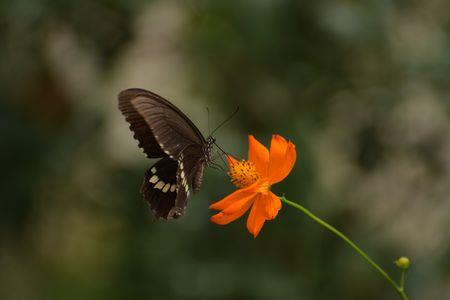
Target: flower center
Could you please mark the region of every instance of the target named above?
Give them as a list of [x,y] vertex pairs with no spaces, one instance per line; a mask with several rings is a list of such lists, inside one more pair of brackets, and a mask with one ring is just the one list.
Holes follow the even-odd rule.
[[230,165],[230,170],[228,174],[231,178],[231,182],[236,186],[240,188],[248,187],[255,182],[260,179],[260,175],[257,171],[254,164],[250,161],[240,160],[242,161],[236,161]]

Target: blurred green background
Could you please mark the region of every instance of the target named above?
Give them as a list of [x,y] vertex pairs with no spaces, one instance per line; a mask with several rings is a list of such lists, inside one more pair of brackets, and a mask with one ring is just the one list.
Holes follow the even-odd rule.
[[273,132],[294,140],[300,156],[293,173],[273,190],[303,204],[354,238],[375,260],[398,277],[393,261],[400,255],[408,255],[414,261],[406,282],[411,299],[450,299],[450,2],[446,0],[412,1],[277,1],[273,0],[231,1],[87,1],[4,0],[0,2],[0,155],[1,159],[0,262],[0,298],[5,300],[44,299],[398,299],[390,286],[343,243],[290,207],[284,207],[275,220],[267,223],[256,240],[245,230],[245,218],[224,227],[210,223],[208,205],[234,190],[225,174],[209,169],[200,193],[191,199],[186,216],[173,222],[154,221],[139,192],[143,174],[152,162],[145,159],[117,107],[117,92],[130,87],[149,88],[176,103],[207,134],[207,106],[210,110],[213,127],[240,105],[240,113],[216,135],[219,143],[238,157],[246,157],[247,134],[251,133],[267,145]]

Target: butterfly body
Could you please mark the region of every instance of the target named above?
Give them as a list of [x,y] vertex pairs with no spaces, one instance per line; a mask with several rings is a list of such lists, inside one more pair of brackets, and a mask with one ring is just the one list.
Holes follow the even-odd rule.
[[211,136],[205,139],[199,130],[188,117],[175,106],[167,100],[158,95],[144,89],[126,89],[119,94],[119,108],[129,124],[135,138],[148,158],[160,158],[157,162],[146,171],[141,189],[144,199],[148,202],[152,211],[157,218],[170,219],[179,217],[184,214],[189,196],[199,191],[202,182],[205,166],[209,166],[212,160],[211,154],[215,139]]

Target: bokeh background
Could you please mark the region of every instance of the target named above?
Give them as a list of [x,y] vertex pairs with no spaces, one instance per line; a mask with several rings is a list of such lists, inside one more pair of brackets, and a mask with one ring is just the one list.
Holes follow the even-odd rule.
[[240,105],[240,113],[216,135],[219,143],[238,157],[246,157],[247,133],[253,133],[267,145],[273,132],[295,141],[300,156],[292,175],[273,190],[303,204],[351,236],[394,276],[399,276],[393,262],[399,255],[408,255],[414,261],[406,282],[411,299],[450,299],[450,2],[446,0],[412,1],[266,1],[129,1],[109,0],[87,1],[6,0],[0,2],[0,155],[1,159],[0,262],[0,298],[6,300],[43,299],[398,299],[391,287],[342,242],[288,206],[283,208],[276,220],[267,223],[256,240],[249,235],[242,219],[224,228],[210,223],[208,205],[235,189],[223,173],[208,169],[202,191],[191,199],[186,216],[173,222],[154,221],[139,192],[143,172],[153,163],[144,158],[117,107],[117,92],[128,87],[144,87],[165,96],[186,112],[206,135],[208,130],[206,107],[210,107],[212,128]]

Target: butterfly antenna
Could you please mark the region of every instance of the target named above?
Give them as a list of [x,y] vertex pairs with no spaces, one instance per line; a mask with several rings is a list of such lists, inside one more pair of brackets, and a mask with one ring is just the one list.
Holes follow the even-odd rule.
[[211,135],[210,126],[210,112],[208,107],[206,107],[207,112],[208,128],[208,135]]
[[215,132],[230,120],[236,115],[239,110],[239,106],[237,106],[236,110],[227,118],[221,123],[212,131],[210,135],[214,134]]

